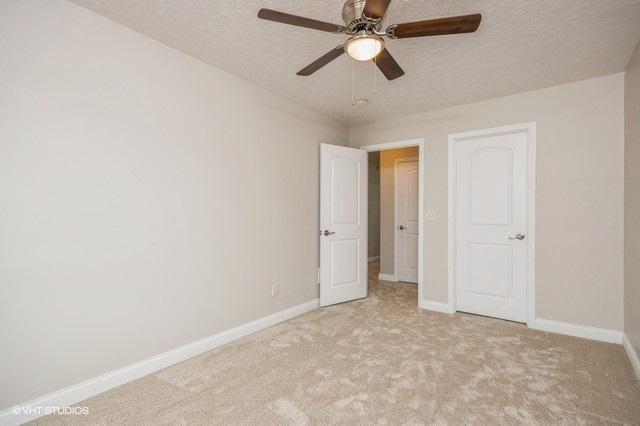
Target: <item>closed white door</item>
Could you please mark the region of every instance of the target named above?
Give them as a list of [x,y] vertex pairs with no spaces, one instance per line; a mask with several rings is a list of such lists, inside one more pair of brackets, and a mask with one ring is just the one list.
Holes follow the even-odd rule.
[[522,322],[527,320],[527,213],[528,187],[527,183],[528,169],[528,133],[520,132],[466,138],[454,142],[455,222],[455,260],[456,310]]
[[367,153],[362,150],[325,144],[321,144],[320,199],[320,303],[324,306],[366,297],[367,291]]
[[395,235],[396,250],[395,251],[397,271],[396,272],[398,281],[418,283],[418,264],[419,216],[418,200],[419,190],[419,168],[417,160],[397,160],[395,166],[395,224],[396,228]]

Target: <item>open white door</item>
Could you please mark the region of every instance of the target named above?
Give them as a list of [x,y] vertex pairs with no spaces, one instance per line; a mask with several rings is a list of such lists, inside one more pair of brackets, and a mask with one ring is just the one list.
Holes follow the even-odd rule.
[[365,297],[367,293],[367,152],[357,149],[325,144],[321,144],[320,189],[320,305],[325,306]]

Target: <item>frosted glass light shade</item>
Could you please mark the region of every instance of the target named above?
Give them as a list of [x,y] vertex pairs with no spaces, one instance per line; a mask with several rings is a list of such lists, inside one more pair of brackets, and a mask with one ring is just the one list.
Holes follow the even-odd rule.
[[360,61],[367,61],[372,59],[380,53],[383,47],[383,40],[376,36],[368,35],[370,36],[354,37],[347,41],[346,50],[349,55],[354,59]]

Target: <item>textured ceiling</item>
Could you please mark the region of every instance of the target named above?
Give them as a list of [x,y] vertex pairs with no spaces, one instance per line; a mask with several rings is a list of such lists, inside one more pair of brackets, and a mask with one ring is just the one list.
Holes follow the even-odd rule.
[[[340,24],[342,0],[72,0],[122,24],[298,103],[347,123],[359,123],[446,107],[623,71],[640,36],[640,0],[393,0],[385,18],[385,24],[480,12],[484,18],[478,31],[470,34],[388,41],[386,45],[407,73],[401,78],[388,83],[380,73],[374,81],[375,69],[373,63],[354,63],[345,54],[310,77],[297,77],[296,72],[343,41],[343,36],[263,21],[256,18],[258,8],[265,7]],[[365,106],[352,106],[352,75],[355,71],[357,96],[370,99]],[[377,83],[377,94],[372,93]]]

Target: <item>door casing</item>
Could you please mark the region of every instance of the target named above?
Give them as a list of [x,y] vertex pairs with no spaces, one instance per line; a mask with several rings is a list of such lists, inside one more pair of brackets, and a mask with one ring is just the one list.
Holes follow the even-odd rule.
[[535,321],[535,177],[536,155],[536,122],[525,123],[472,131],[449,135],[448,150],[448,309],[449,313],[455,313],[455,290],[456,286],[455,267],[455,247],[456,231],[455,227],[456,207],[455,199],[456,195],[455,188],[455,180],[456,176],[454,152],[455,144],[460,141],[482,137],[518,133],[527,133],[527,152],[528,162],[527,185],[527,227],[526,231],[527,257],[526,291],[527,317],[527,325],[533,328]]

